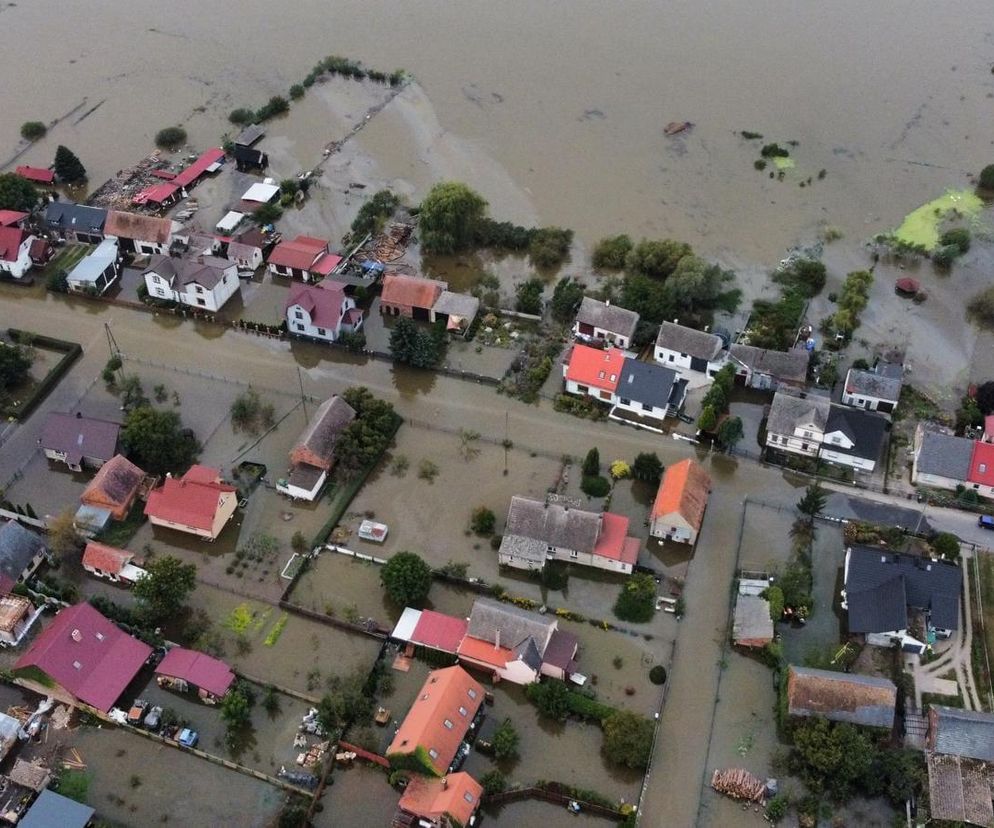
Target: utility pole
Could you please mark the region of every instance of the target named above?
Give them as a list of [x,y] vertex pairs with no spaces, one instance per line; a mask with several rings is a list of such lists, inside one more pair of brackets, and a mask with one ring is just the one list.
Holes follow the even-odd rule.
[[104,326],[111,357],[111,359],[116,358],[121,364],[118,369],[119,379],[123,379],[123,361],[122,354],[109,323],[105,321]]
[[508,476],[508,453],[510,441],[509,438],[509,411],[505,410],[505,437],[503,442],[504,454],[504,476]]
[[298,381],[300,392],[301,404],[305,419],[305,424],[308,420],[306,405],[306,400],[304,392],[301,371],[299,366],[297,366]]

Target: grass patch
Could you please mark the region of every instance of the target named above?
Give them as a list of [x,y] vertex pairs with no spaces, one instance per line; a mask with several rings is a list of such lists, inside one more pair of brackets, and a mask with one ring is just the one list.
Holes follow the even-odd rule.
[[287,613],[283,613],[280,618],[269,632],[264,640],[264,644],[269,647],[274,646],[278,641],[288,621],[289,617]]
[[247,603],[241,603],[233,609],[224,623],[224,626],[233,632],[238,635],[244,634],[252,624],[255,618],[255,613]]

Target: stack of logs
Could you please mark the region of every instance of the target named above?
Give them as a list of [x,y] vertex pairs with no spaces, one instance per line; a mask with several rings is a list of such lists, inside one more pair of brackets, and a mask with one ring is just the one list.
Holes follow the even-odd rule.
[[724,770],[714,770],[711,782],[712,788],[720,793],[727,795],[735,799],[757,802],[762,802],[765,796],[766,788],[765,782],[759,779],[744,769],[733,768]]

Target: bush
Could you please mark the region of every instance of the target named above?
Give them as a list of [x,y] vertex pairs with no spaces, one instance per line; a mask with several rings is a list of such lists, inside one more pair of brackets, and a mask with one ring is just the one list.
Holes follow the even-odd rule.
[[522,313],[534,315],[542,315],[542,296],[544,285],[540,279],[532,278],[518,285],[516,289],[516,310]]
[[432,187],[421,203],[419,213],[419,230],[423,249],[429,253],[448,254],[467,249],[473,242],[478,226],[486,215],[487,202],[467,186],[457,182],[440,182]]
[[631,238],[627,235],[621,235],[606,237],[600,240],[595,247],[592,254],[592,263],[595,268],[607,270],[620,270],[624,268],[627,256],[634,246]]
[[567,259],[574,231],[557,227],[537,228],[532,234],[529,246],[529,259],[536,268],[550,268],[560,265]]
[[647,767],[652,748],[654,732],[654,721],[628,711],[617,711],[602,722],[604,740],[602,750],[605,756],[610,762],[634,769],[643,769]]
[[585,477],[599,475],[600,471],[600,464],[599,451],[596,447],[592,447],[586,455],[582,464],[582,473]]
[[394,212],[399,204],[399,199],[389,190],[384,189],[377,192],[361,206],[356,217],[351,226],[351,230],[354,236],[361,238],[367,234],[375,234],[381,231],[385,222]]
[[526,697],[535,704],[541,716],[558,721],[564,721],[569,713],[569,700],[570,692],[563,682],[550,680],[528,685],[525,690]]
[[157,147],[169,150],[174,150],[183,145],[187,139],[187,132],[181,127],[177,126],[162,128],[155,136],[155,143]]
[[298,100],[304,96],[305,92],[303,85],[299,84],[295,84],[290,87],[289,91],[289,95],[292,100]]
[[661,665],[654,665],[649,672],[649,680],[655,685],[661,685],[665,683],[667,676],[667,670]]
[[494,756],[498,759],[506,759],[515,757],[518,752],[519,736],[509,718],[505,718],[494,732],[493,741]]
[[37,121],[29,121],[22,124],[20,131],[21,137],[30,141],[35,141],[45,136],[47,132],[47,127],[43,122]]
[[484,506],[480,506],[473,510],[471,518],[471,528],[474,533],[480,536],[489,536],[493,534],[496,522],[496,517],[493,511]]
[[598,498],[607,496],[611,489],[611,484],[605,477],[598,475],[594,476],[584,476],[581,481],[581,490],[590,497]]
[[969,302],[967,306],[968,314],[976,323],[985,328],[994,328],[994,286],[985,289],[974,296]]
[[419,555],[405,551],[395,554],[381,570],[380,575],[381,582],[391,599],[401,607],[421,605],[427,597],[431,584],[431,569]]
[[951,533],[944,532],[937,535],[932,544],[934,549],[938,555],[946,559],[955,560],[959,558],[961,553],[959,541],[957,537]]
[[653,483],[658,483],[662,476],[663,470],[663,465],[658,456],[655,452],[642,452],[637,455],[632,466],[632,475],[637,480]]
[[980,173],[979,178],[979,186],[986,190],[994,190],[994,164],[991,164],[984,167]]
[[652,619],[655,607],[656,591],[656,584],[652,575],[646,573],[632,574],[622,587],[614,607],[614,613],[621,620],[637,623],[645,623]]
[[252,109],[241,107],[243,108],[237,108],[229,113],[228,120],[233,124],[244,126],[252,123],[254,119],[254,113]]
[[940,245],[945,246],[956,246],[960,255],[967,253],[970,249],[971,237],[970,231],[966,228],[954,228],[943,233],[940,238]]
[[763,158],[785,157],[789,157],[789,151],[775,143],[771,143],[763,146],[760,153]]
[[480,783],[486,795],[493,795],[501,793],[507,789],[508,785],[506,778],[498,769],[493,769],[480,777]]
[[77,156],[65,146],[58,145],[53,164],[56,176],[60,180],[67,183],[74,183],[85,180],[87,176],[85,168]]

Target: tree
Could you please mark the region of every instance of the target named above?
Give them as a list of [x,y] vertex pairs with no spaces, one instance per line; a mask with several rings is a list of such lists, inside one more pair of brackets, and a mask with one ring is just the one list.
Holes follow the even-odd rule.
[[380,232],[385,222],[394,212],[399,204],[399,199],[389,190],[385,189],[377,192],[361,206],[356,217],[351,226],[352,234],[360,239],[366,235]]
[[697,256],[689,254],[680,259],[672,273],[666,281],[661,293],[661,298],[676,313],[693,314],[702,309],[711,309],[721,304],[726,296],[733,300],[737,305],[739,292],[727,293],[726,288],[735,278],[734,272],[725,270],[715,264],[711,264]]
[[969,229],[965,228],[953,228],[944,232],[940,238],[940,245],[944,246],[953,246],[957,248],[957,255],[963,255],[969,251],[971,242],[971,235]]
[[487,202],[479,195],[464,184],[456,182],[441,182],[432,187],[421,203],[418,218],[422,246],[427,253],[446,254],[458,252],[471,246],[478,226],[486,214]]
[[0,178],[0,209],[14,210],[21,212],[30,212],[38,202],[38,192],[30,182],[13,173],[1,173]]
[[158,410],[146,405],[135,408],[128,413],[120,436],[129,456],[138,466],[151,473],[160,475],[170,472],[184,471],[195,461],[201,447],[192,431],[183,427],[179,414],[171,410]]
[[617,711],[606,718],[602,723],[603,737],[602,752],[610,762],[634,769],[643,769],[647,767],[653,744],[654,726],[651,720],[628,711]]
[[38,140],[46,135],[47,131],[46,125],[40,121],[29,121],[22,124],[20,131],[21,137],[32,142]]
[[692,253],[692,248],[686,243],[667,239],[661,240],[650,240],[642,239],[627,255],[625,265],[628,273],[640,275],[659,280],[665,279],[675,271],[680,260]]
[[73,183],[85,180],[87,176],[85,168],[76,155],[64,145],[58,145],[54,160],[54,170],[58,179],[67,183]]
[[994,164],[991,164],[984,167],[980,172],[978,182],[980,187],[986,190],[994,190]]
[[632,574],[622,587],[614,607],[614,613],[619,619],[636,623],[643,623],[652,619],[654,613],[656,594],[656,583],[652,575],[647,573]]
[[226,739],[230,748],[234,742],[238,732],[250,724],[252,703],[250,698],[237,683],[222,699],[220,705],[220,715],[226,726]]
[[501,724],[496,728],[492,740],[494,755],[497,759],[507,759],[515,757],[518,752],[519,740],[519,736],[512,723],[509,718],[505,718]]
[[994,413],[994,379],[983,383],[979,385],[976,391],[975,398],[977,404],[982,414],[986,415]]
[[808,518],[808,523],[813,523],[816,517],[822,513],[827,501],[827,494],[822,488],[819,482],[816,481],[807,487],[804,494],[797,504],[797,508],[800,513]]
[[542,301],[543,283],[540,279],[532,278],[518,285],[516,289],[516,309],[520,312],[535,315],[541,315],[542,311]]
[[0,391],[16,386],[25,381],[28,377],[32,363],[32,359],[28,351],[21,345],[6,345],[0,341]]
[[170,126],[162,129],[158,131],[154,139],[157,147],[169,150],[174,150],[183,145],[187,139],[187,133],[182,127],[176,126]]
[[622,234],[603,238],[596,245],[592,254],[592,264],[595,268],[605,270],[622,270],[625,266],[627,257],[634,246],[630,236]]
[[583,476],[595,476],[600,474],[600,464],[599,451],[596,447],[592,447],[586,455],[582,465],[582,472]]
[[282,217],[283,211],[281,207],[274,203],[264,204],[252,213],[251,220],[260,226],[273,224]]
[[66,509],[60,513],[48,523],[47,529],[48,537],[48,547],[57,558],[66,560],[73,556],[80,548],[80,539],[74,524],[74,510]]
[[196,588],[196,565],[185,563],[177,557],[167,555],[156,557],[146,563],[145,568],[147,574],[136,582],[132,591],[151,623],[159,623],[176,614],[182,609],[189,594]]
[[839,801],[846,801],[854,795],[871,769],[875,754],[873,743],[867,735],[848,723],[831,723],[825,718],[809,718],[793,726],[794,749],[792,759],[798,773],[813,793],[827,792]]
[[663,465],[658,456],[655,452],[642,452],[637,455],[632,466],[632,474],[635,479],[646,482],[655,483],[661,479],[664,469]]
[[397,320],[390,337],[390,351],[394,360],[420,368],[434,368],[441,362],[445,349],[444,332],[439,330],[425,331],[419,330],[414,320],[404,317]]
[[390,349],[393,359],[399,362],[409,363],[415,352],[418,335],[417,325],[409,318],[403,317],[397,320],[390,336]]
[[381,570],[380,579],[389,596],[397,605],[405,607],[409,606],[416,607],[421,605],[427,597],[430,589],[432,576],[431,570],[427,563],[415,553],[405,551],[395,554]]
[[876,751],[871,771],[864,779],[866,794],[872,796],[884,795],[894,806],[903,807],[906,802],[921,791],[927,776],[925,771],[923,755],[920,751],[909,750],[881,749]]
[[396,429],[399,419],[392,405],[376,398],[367,388],[359,386],[346,390],[341,397],[356,411],[357,417],[341,433],[333,449],[337,463],[337,472],[348,480],[378,460],[390,441]]
[[771,619],[774,623],[778,623],[782,619],[785,605],[785,600],[783,590],[778,586],[770,586],[764,591],[765,597],[769,604],[769,611]]
[[481,536],[488,536],[493,534],[495,527],[496,517],[493,511],[484,506],[479,506],[473,510],[471,520],[471,528],[474,533]]
[[530,261],[536,268],[550,268],[560,265],[567,259],[573,236],[572,230],[555,227],[542,227],[534,230],[531,234],[528,251]]
[[793,260],[790,264],[777,271],[773,277],[774,281],[789,289],[795,290],[808,299],[818,295],[824,287],[826,280],[826,266],[819,261],[801,258]]
[[502,772],[495,768],[480,776],[480,783],[486,795],[493,795],[501,793],[507,788],[507,782],[506,778]]
[[318,720],[327,735],[339,731],[350,723],[365,724],[371,719],[373,702],[372,695],[367,692],[367,678],[363,670],[357,670],[345,676],[334,675],[329,678],[328,692],[321,700],[318,706]]
[[952,560],[956,560],[960,557],[961,551],[958,538],[953,533],[944,532],[938,534],[935,538],[932,543],[934,549],[941,557]]
[[711,433],[717,425],[717,415],[714,408],[710,405],[704,405],[698,417],[698,427],[702,432]]
[[555,286],[550,304],[551,316],[558,322],[565,324],[572,322],[578,310],[584,296],[584,286],[568,276],[559,280]]
[[245,126],[252,123],[254,119],[254,111],[248,108],[242,107],[232,110],[229,114],[228,119],[232,124]]
[[741,418],[737,417],[727,417],[719,427],[716,435],[716,439],[719,445],[726,451],[732,451],[737,443],[744,437],[744,431]]
[[591,475],[582,477],[580,488],[582,492],[590,497],[598,498],[607,496],[611,489],[611,485],[607,478],[600,475]]
[[570,691],[562,681],[544,681],[539,683],[531,684],[526,687],[526,695],[536,706],[541,716],[558,721],[565,721],[569,713],[569,699]]
[[631,468],[628,463],[619,459],[611,463],[609,471],[611,478],[615,480],[619,480],[627,478],[631,475]]

